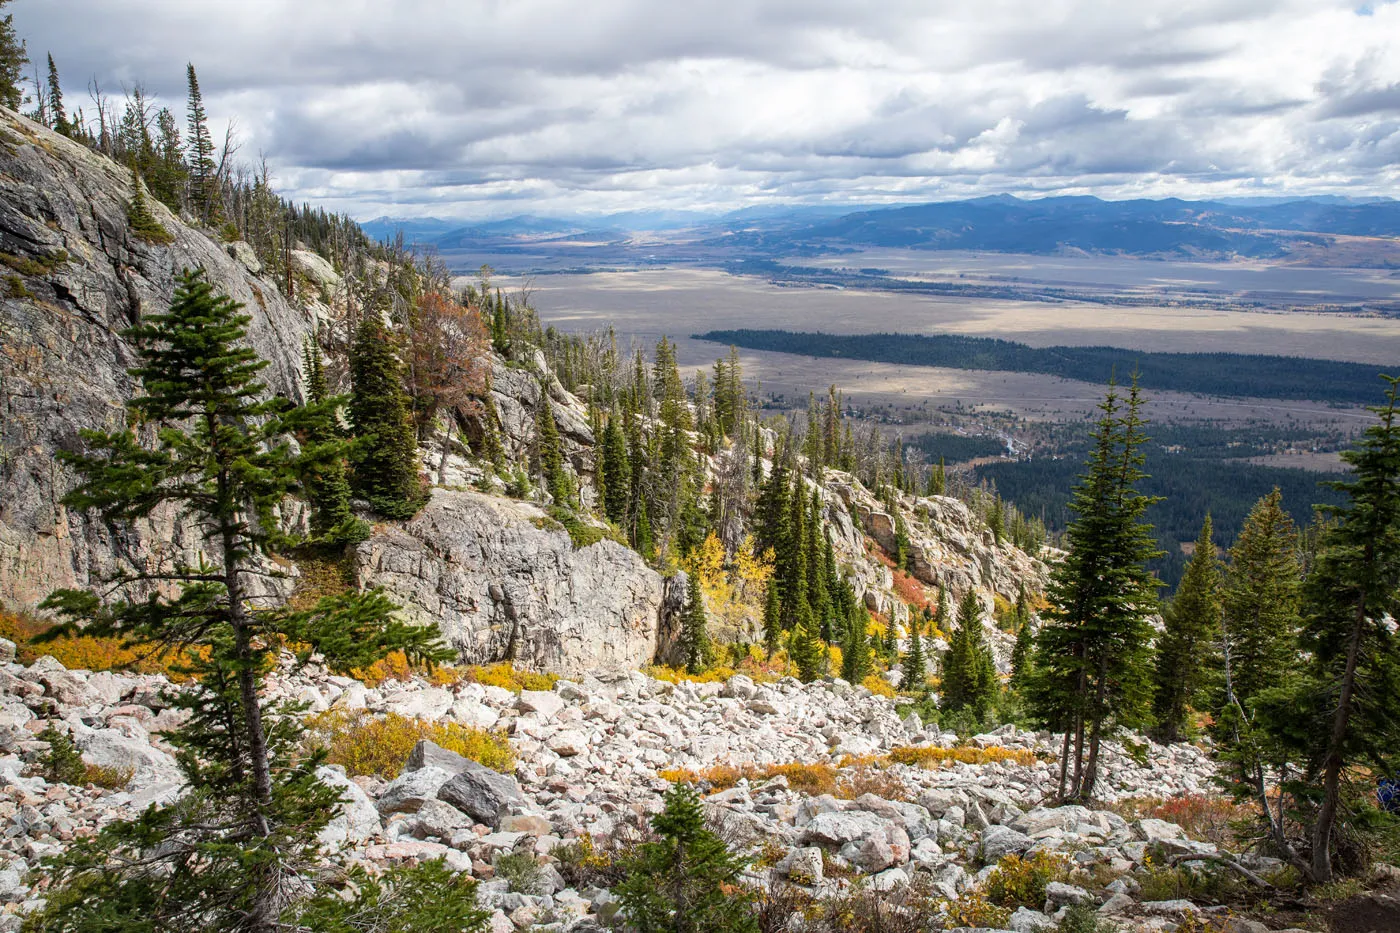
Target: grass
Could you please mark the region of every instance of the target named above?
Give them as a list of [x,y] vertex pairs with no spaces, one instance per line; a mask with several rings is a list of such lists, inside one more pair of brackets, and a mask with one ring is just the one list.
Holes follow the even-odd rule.
[[379,718],[363,712],[353,713],[333,710],[312,717],[307,721],[309,742],[328,748],[328,763],[342,765],[349,775],[373,775],[390,779],[397,776],[417,742],[425,738],[445,749],[504,773],[512,772],[515,764],[514,753],[505,737],[488,731],[448,722],[430,722],[389,713]]
[[63,249],[51,254],[44,254],[34,258],[22,257],[6,252],[0,251],[0,262],[23,275],[36,277],[50,274],[70,259],[68,255]]
[[0,610],[0,636],[15,642],[17,660],[24,664],[30,664],[48,654],[69,669],[95,671],[131,670],[140,673],[163,674],[178,682],[188,679],[180,670],[193,659],[186,653],[156,653],[151,648],[133,646],[120,639],[77,634],[64,634],[45,641],[38,640],[55,628],[55,624],[29,615]]

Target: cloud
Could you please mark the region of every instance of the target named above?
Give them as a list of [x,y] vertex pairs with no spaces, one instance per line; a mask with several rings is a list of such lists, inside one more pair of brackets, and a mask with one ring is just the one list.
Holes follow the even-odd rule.
[[783,200],[876,203],[997,193],[1067,192],[1125,196],[1324,192],[1391,195],[1400,179],[1400,42],[1400,4],[1304,0],[1142,0],[1122,5],[1083,0],[984,0],[976,4],[906,0],[712,0],[706,3],[538,0],[198,0],[15,0],[9,9],[33,54],[54,53],[71,107],[91,78],[113,95],[138,81],[176,109],[183,109],[185,62],[195,62],[211,115],[235,120],[246,158],[265,156],[282,191],[360,216],[434,214],[477,218],[517,212],[595,212],[652,208],[728,208]]

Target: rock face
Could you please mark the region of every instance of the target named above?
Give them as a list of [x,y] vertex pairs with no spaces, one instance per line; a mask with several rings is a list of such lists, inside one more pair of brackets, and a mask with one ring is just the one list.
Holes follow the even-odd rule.
[[652,660],[663,593],[661,578],[632,550],[607,539],[576,551],[569,535],[537,508],[526,503],[474,493],[438,489],[422,512],[401,528],[388,528],[360,545],[355,556],[360,584],[385,588],[413,620],[436,623],[467,664],[511,659],[522,666],[565,674],[636,667]]
[[175,238],[170,245],[153,245],[131,236],[126,211],[132,194],[130,173],[109,160],[0,107],[0,371],[0,601],[30,608],[56,587],[85,585],[121,567],[146,566],[176,555],[192,560],[197,538],[167,513],[130,531],[117,531],[85,516],[71,514],[57,502],[73,483],[72,473],[56,462],[56,452],[79,447],[79,429],[118,427],[136,386],[127,371],[135,362],[130,345],[118,334],[145,314],[165,309],[173,295],[175,278],[185,268],[203,267],[214,285],[245,305],[252,345],[270,364],[261,376],[272,391],[299,398],[298,359],[311,319],[206,236],[189,228],[150,198],[151,211]]

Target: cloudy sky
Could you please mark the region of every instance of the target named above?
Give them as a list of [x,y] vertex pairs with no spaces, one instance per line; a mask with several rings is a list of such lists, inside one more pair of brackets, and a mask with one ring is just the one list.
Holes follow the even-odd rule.
[[244,157],[267,156],[281,191],[366,218],[387,215],[474,217],[651,209],[715,209],[788,202],[907,202],[1000,193],[1092,193],[1109,197],[1303,193],[1400,194],[1400,3],[1285,0],[554,0],[14,0],[9,9],[34,58],[55,54],[71,108],[93,77],[112,96],[139,81],[183,114],[185,62],[196,64],[211,116],[235,119]]

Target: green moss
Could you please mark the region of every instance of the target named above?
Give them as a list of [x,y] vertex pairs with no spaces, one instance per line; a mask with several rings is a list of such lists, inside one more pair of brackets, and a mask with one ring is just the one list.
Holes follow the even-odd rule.
[[68,261],[69,257],[65,251],[60,250],[52,254],[42,254],[36,257],[23,257],[0,251],[0,262],[14,270],[22,275],[37,277],[50,274],[63,264]]

